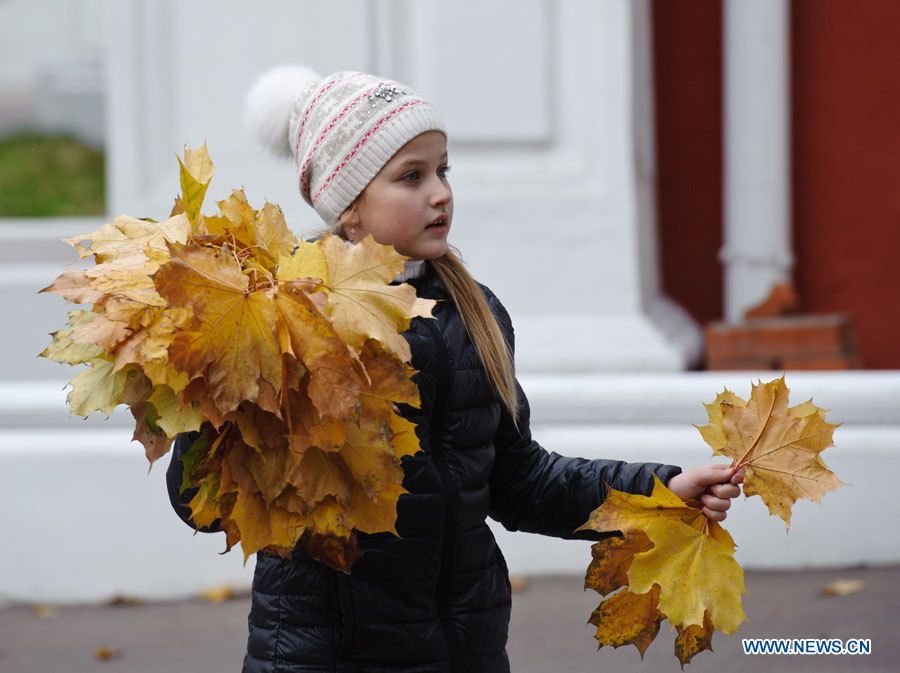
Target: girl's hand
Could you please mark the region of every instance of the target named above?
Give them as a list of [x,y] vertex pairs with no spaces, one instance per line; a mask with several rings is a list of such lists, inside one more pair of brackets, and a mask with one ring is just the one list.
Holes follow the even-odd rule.
[[738,485],[744,481],[744,467],[736,471],[726,464],[711,464],[687,469],[670,479],[667,485],[669,489],[684,500],[699,498],[703,506],[701,510],[707,517],[719,522],[723,521],[731,504],[731,499],[737,497],[741,491]]

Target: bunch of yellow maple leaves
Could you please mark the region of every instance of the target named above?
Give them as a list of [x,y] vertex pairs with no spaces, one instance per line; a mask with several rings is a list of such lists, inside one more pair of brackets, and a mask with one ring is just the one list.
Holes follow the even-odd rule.
[[[607,498],[579,530],[618,531],[622,534],[594,544],[584,586],[604,595],[613,594],[601,602],[590,618],[600,647],[633,644],[642,656],[658,633],[664,618],[676,629],[675,654],[683,666],[697,653],[710,649],[714,630],[733,635],[745,618],[740,596],[746,592],[741,567],[734,558],[735,542],[722,526],[702,514],[700,501],[683,501],[654,476],[654,487],[650,496],[634,495],[610,489]],[[731,458],[731,467],[745,467],[744,494],[760,496],[772,515],[780,516],[789,528],[792,504],[802,497],[817,502],[827,493],[843,484],[822,461],[820,453],[832,444],[836,426],[825,421],[826,412],[809,401],[789,408],[788,390],[783,377],[753,386],[750,399],[745,400],[726,389],[706,407],[710,424],[697,428],[714,453]]]
[[412,285],[390,283],[404,268],[406,257],[368,237],[352,247],[335,235],[300,243],[289,230],[279,207],[267,202],[260,211],[251,207],[240,189],[218,203],[219,214],[205,217],[200,210],[214,170],[205,146],[179,159],[182,193],[164,222],[121,216],[92,232],[66,239],[83,257],[94,256],[94,267],[67,270],[45,289],[92,309],[70,311],[68,323],[40,355],[60,362],[89,365],[73,379],[67,401],[73,414],[111,413],[118,404],[128,405],[136,421],[134,438],[142,443],[151,464],[168,451],[178,433],[201,431],[185,455],[183,491],[191,485],[199,488],[189,504],[195,524],[206,527],[219,518],[229,551],[239,541],[246,559],[261,548],[288,558],[299,540],[311,555],[347,573],[359,553],[354,532],[395,531],[397,497],[403,493],[400,458],[420,450],[414,425],[399,415],[396,403],[420,406],[409,345],[402,334],[414,316],[430,317],[435,301],[418,298]]

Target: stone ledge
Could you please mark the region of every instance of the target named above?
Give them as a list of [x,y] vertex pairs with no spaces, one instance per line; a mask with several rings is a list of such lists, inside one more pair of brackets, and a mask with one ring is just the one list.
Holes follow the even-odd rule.
[[[640,423],[652,425],[703,423],[707,420],[703,403],[712,401],[725,386],[744,398],[749,396],[752,382],[777,378],[782,372],[765,371],[703,372],[612,374],[520,374],[518,378],[528,398],[534,424],[601,424]],[[829,420],[854,424],[900,426],[900,371],[855,370],[836,372],[789,372],[785,375],[793,404],[812,398],[816,404],[829,410]],[[38,427],[97,428],[106,426],[133,427],[133,418],[125,407],[119,407],[108,420],[98,412],[85,419],[70,416],[65,401],[68,390],[65,380],[0,381],[0,428]]]

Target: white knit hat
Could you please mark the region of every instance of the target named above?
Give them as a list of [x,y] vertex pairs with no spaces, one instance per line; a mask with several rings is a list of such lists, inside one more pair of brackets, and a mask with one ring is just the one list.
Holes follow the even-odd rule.
[[302,196],[329,226],[335,224],[344,211],[399,149],[421,133],[434,130],[447,135],[445,126],[432,105],[409,87],[394,81],[355,71],[340,71],[323,78],[304,65],[281,65],[264,72],[251,86],[245,101],[245,118],[267,150],[281,158],[293,158],[298,170],[298,187]]

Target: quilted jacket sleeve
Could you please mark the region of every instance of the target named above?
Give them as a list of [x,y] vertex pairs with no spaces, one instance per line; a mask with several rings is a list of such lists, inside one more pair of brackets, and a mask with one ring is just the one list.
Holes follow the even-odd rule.
[[190,520],[191,510],[187,505],[197,492],[197,487],[188,488],[179,496],[179,491],[182,483],[183,467],[181,459],[198,436],[199,432],[180,433],[176,438],[171,453],[171,457],[166,476],[168,494],[172,506],[179,517],[189,526],[200,532],[211,533],[221,531],[219,518],[215,520],[207,527],[198,527]]
[[[512,531],[518,530],[567,539],[599,540],[607,536],[593,531],[573,532],[588,520],[590,513],[604,501],[607,492],[606,484],[617,490],[648,495],[652,490],[654,473],[665,483],[682,470],[679,466],[656,463],[630,463],[619,460],[572,458],[549,452],[531,437],[530,408],[526,395],[516,379],[519,404],[517,430],[507,409],[501,406],[501,419],[494,438],[495,460],[490,477],[490,516]],[[487,298],[514,350],[514,335],[509,313],[488,289]]]

